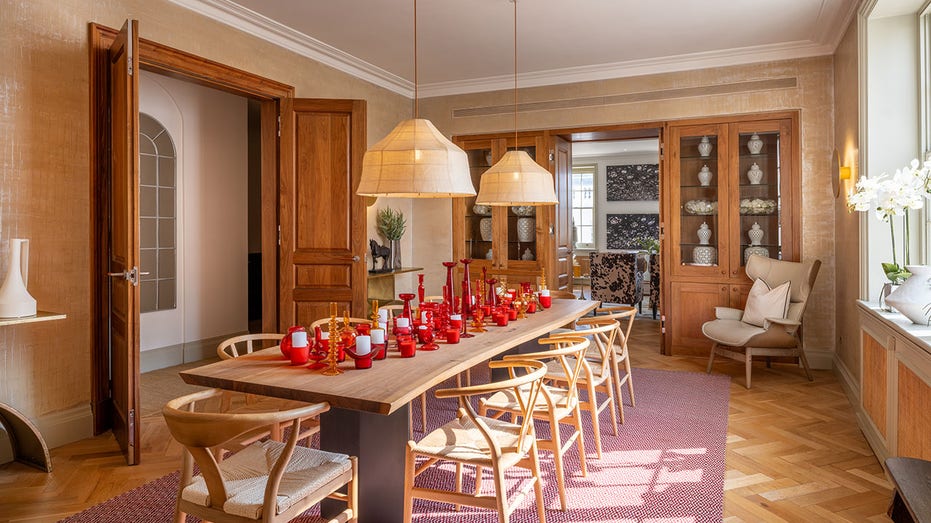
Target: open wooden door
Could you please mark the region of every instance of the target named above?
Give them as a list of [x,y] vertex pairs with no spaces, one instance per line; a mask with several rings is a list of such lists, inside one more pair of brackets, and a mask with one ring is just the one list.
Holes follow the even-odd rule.
[[110,132],[111,136],[109,261],[110,357],[111,416],[114,436],[123,450],[130,465],[138,464],[140,455],[139,430],[136,418],[139,408],[139,278],[139,223],[138,219],[139,179],[138,139],[139,133],[138,100],[138,21],[128,19],[110,48]]
[[571,162],[571,143],[557,135],[553,140],[553,149],[555,153],[555,168],[554,175],[555,189],[559,203],[555,209],[555,264],[556,288],[563,290],[572,290],[572,283],[573,251],[571,219],[572,213]]
[[290,325],[306,325],[329,314],[328,303],[337,302],[341,310],[348,309],[353,317],[366,317],[366,216],[364,199],[354,193],[360,180],[362,160],[366,147],[366,123],[365,102],[360,100],[304,99],[284,98],[281,107],[279,206],[280,219],[279,274],[279,332],[285,332]]

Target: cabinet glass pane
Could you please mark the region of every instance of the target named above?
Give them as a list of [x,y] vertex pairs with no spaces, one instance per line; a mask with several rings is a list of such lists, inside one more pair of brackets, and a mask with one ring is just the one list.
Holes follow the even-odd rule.
[[[507,217],[508,221],[508,251],[507,260],[522,260],[531,261],[536,260],[537,253],[536,238],[536,207],[530,206],[508,207]],[[536,146],[518,146],[516,150],[527,152],[531,159],[536,160]],[[508,147],[508,150],[515,150],[515,147]]]
[[747,260],[752,253],[777,259],[782,259],[781,197],[780,188],[781,175],[780,150],[781,145],[779,132],[742,133],[739,136],[739,200],[741,265],[745,265]]
[[[475,197],[469,197],[466,204],[465,227],[466,251],[468,257],[474,259],[490,259],[489,253],[492,248],[492,209],[488,206],[475,206]],[[492,165],[492,150],[488,149],[475,149],[467,150],[473,186],[478,190],[480,183],[481,175]]]
[[681,136],[680,141],[680,159],[679,172],[680,194],[680,228],[679,232],[681,255],[683,265],[708,266],[717,265],[721,226],[718,213],[719,195],[719,178],[718,145],[719,137],[715,135],[704,136]]

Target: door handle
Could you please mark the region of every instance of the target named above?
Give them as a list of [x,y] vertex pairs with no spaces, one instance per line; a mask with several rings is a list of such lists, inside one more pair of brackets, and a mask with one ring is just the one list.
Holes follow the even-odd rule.
[[361,259],[359,255],[355,255],[352,257],[352,261],[355,262],[359,262]]
[[149,275],[151,272],[139,272],[138,268],[134,266],[129,271],[119,272],[108,272],[107,275],[111,277],[117,277],[122,278],[130,282],[135,286],[138,286],[139,280],[139,276],[144,275]]

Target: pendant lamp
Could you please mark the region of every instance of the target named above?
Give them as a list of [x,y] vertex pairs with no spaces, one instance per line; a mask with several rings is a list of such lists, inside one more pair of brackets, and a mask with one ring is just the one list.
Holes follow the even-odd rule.
[[360,196],[379,197],[438,198],[472,196],[476,194],[472,181],[466,153],[441,134],[429,120],[418,118],[417,66],[417,7],[414,1],[414,118],[400,122],[388,135],[366,151],[363,159],[361,180],[356,192]]
[[[550,205],[558,203],[552,176],[550,172],[538,164],[524,150],[510,150],[498,162],[487,170],[481,177],[479,194],[476,199],[477,204],[496,206],[536,205]],[[518,97],[517,79],[518,75],[517,60],[517,0],[511,0],[514,4],[514,112],[515,146],[517,142],[517,119]]]

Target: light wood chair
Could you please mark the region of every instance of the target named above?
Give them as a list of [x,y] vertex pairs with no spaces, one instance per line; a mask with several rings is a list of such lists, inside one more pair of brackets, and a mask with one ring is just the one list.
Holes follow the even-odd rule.
[[[308,328],[309,333],[312,333],[315,327],[321,327],[322,331],[327,331],[330,318],[326,317],[313,321]],[[349,320],[350,326],[362,324],[371,324],[372,320],[370,319],[358,318],[350,317]],[[343,316],[337,316],[337,320],[341,326],[344,318]],[[312,334],[310,334],[311,338]]]
[[[217,348],[217,354],[222,359],[231,359],[280,343],[285,334],[273,333],[253,333],[230,338],[220,343]],[[221,402],[221,411],[235,413],[246,413],[252,411],[262,412],[269,411],[284,411],[307,406],[305,402],[245,394],[245,406],[232,408],[232,391],[224,391]],[[298,441],[308,438],[320,430],[319,417],[316,416],[301,420]],[[288,423],[269,426],[269,436],[276,441],[282,441],[282,431]],[[243,440],[244,445],[265,436],[257,433],[254,438]]]
[[[533,418],[549,422],[551,439],[537,439],[538,448],[553,452],[561,510],[567,510],[564,465],[564,455],[573,444],[577,444],[582,477],[587,476],[583,430],[578,392],[576,385],[584,362],[584,357],[591,341],[581,337],[543,338],[538,342],[543,345],[552,346],[552,350],[533,353],[524,353],[505,356],[504,360],[513,359],[530,359],[545,362],[553,361],[561,366],[565,374],[569,378],[564,387],[543,386],[532,411]],[[497,419],[506,413],[510,413],[512,422],[526,410],[522,406],[529,403],[523,390],[516,395],[510,390],[496,393],[489,397],[480,399],[479,415],[486,416],[488,411],[497,411],[497,415],[490,416]],[[559,427],[561,423],[573,426],[573,432],[564,441]]]
[[427,302],[441,303],[445,300],[443,296],[436,295],[432,295],[430,296],[425,296],[424,301]]
[[[431,432],[418,442],[409,441],[406,449],[405,502],[403,519],[404,523],[411,523],[414,498],[486,508],[498,511],[499,522],[507,523],[513,510],[528,494],[530,488],[534,488],[538,522],[545,523],[544,501],[532,411],[537,402],[546,368],[542,362],[529,360],[502,360],[489,362],[491,368],[521,369],[522,375],[502,381],[459,388],[438,390],[435,394],[439,398],[458,398],[460,406],[458,418]],[[510,390],[515,396],[526,400],[519,425],[481,416],[475,411],[471,400],[473,396],[493,394]],[[456,492],[414,486],[415,477],[439,461],[450,461],[457,464]],[[505,473],[512,465],[530,470],[531,479],[509,502]],[[473,494],[462,493],[460,473],[462,465],[474,465],[476,470],[475,490]],[[492,469],[495,489],[495,496],[481,495],[483,468]],[[418,467],[416,459],[423,456],[427,460]]]
[[[621,424],[625,422],[622,389],[626,382],[632,407],[636,407],[633,381],[629,353],[628,342],[637,311],[633,306],[611,306],[609,307],[602,307],[595,310],[596,318],[605,319],[614,319],[619,323],[611,355],[612,377],[616,392],[616,398]],[[589,320],[581,321],[577,325],[585,325]],[[623,364],[623,372],[620,370]]]
[[[593,340],[583,364],[576,386],[586,392],[586,397],[579,399],[581,409],[590,412],[598,459],[602,458],[602,450],[599,415],[605,408],[610,408],[614,435],[618,436],[618,426],[615,408],[614,388],[612,379],[611,352],[618,329],[618,322],[612,319],[584,318],[577,323],[587,322],[585,331],[574,331],[551,333],[550,337],[556,339],[568,337],[573,338],[583,334]],[[570,378],[559,362],[547,362],[546,380],[556,382],[568,382]],[[599,403],[598,392],[606,394],[606,400]]]
[[550,294],[551,298],[556,299],[580,299],[573,292],[565,290],[555,290],[551,289]]
[[[209,389],[168,401],[162,411],[171,434],[185,449],[174,519],[176,523],[185,522],[187,513],[215,523],[282,522],[291,520],[325,497],[346,501],[347,507],[330,522],[357,522],[357,461],[354,457],[297,446],[300,420],[316,416],[329,409],[326,403],[314,404],[291,410],[244,414],[195,411],[196,404],[222,394],[219,389]],[[244,433],[286,422],[291,423],[291,434],[286,443],[272,441],[256,442],[218,464],[213,451]],[[192,465],[196,462],[201,471],[194,476]],[[335,491],[345,485],[348,493],[342,494]]]

